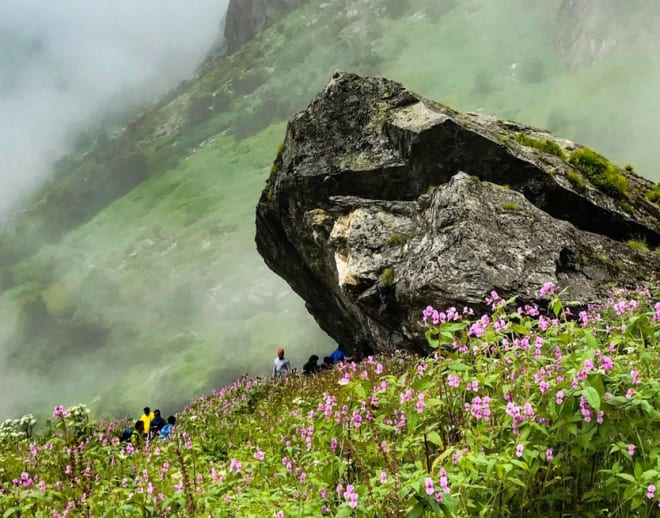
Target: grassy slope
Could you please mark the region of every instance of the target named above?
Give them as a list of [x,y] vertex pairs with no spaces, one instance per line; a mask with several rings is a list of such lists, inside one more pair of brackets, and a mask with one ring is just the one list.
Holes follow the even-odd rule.
[[[177,428],[170,441],[155,440],[137,451],[116,439],[126,423],[106,422],[90,425],[83,410],[70,408],[68,417],[53,417],[53,432],[28,437],[33,420],[0,424],[0,508],[5,518],[60,516],[68,508],[72,516],[283,517],[331,516],[335,517],[524,516],[656,516],[659,495],[651,487],[660,487],[660,387],[655,368],[660,357],[660,293],[643,290],[613,293],[611,300],[569,321],[558,298],[548,302],[558,318],[496,300],[487,315],[464,318],[458,314],[428,312],[430,338],[441,344],[438,353],[426,359],[398,355],[347,364],[313,377],[292,376],[285,379],[244,378],[195,400],[178,415]],[[435,319],[448,321],[435,327],[429,324]]]
[[[640,123],[629,132],[640,135],[653,123],[654,110],[602,110],[618,101],[622,92],[642,91],[626,77],[652,69],[654,57],[639,58],[633,62],[608,62],[584,72],[569,73],[558,56],[552,54],[550,28],[555,2],[536,3],[522,14],[515,0],[461,2],[461,7],[422,17],[427,6],[452,5],[428,1],[415,2],[399,17],[373,15],[387,3],[374,0],[350,4],[339,0],[322,4],[314,2],[282,20],[228,61],[208,62],[195,80],[183,84],[90,152],[82,152],[42,194],[41,201],[18,218],[16,234],[3,240],[0,250],[50,236],[54,243],[11,269],[11,279],[0,301],[0,307],[18,329],[48,320],[40,332],[12,337],[7,366],[33,377],[23,396],[25,407],[51,403],[55,396],[66,402],[102,397],[99,407],[113,413],[141,403],[140,398],[176,404],[205,387],[226,382],[242,372],[266,373],[275,344],[287,346],[295,363],[331,347],[294,295],[264,267],[253,246],[253,210],[284,128],[281,120],[303,106],[337,68],[382,74],[402,82],[421,93],[462,109],[479,109],[562,131],[563,136],[588,136],[586,140],[624,160],[617,152],[619,126],[599,125],[624,116]],[[102,178],[96,166],[118,154],[143,156],[148,179],[88,220],[63,212],[94,197],[81,189],[87,178]],[[134,382],[145,384],[138,397],[126,395],[122,387]],[[631,147],[643,163],[646,139],[639,139],[639,147]],[[595,88],[604,82],[616,81],[616,88]],[[63,199],[52,200],[59,187]]]

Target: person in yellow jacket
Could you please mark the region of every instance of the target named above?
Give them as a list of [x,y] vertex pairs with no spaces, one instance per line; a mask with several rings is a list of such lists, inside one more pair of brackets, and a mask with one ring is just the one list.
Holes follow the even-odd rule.
[[150,429],[150,425],[151,421],[155,416],[153,412],[152,413],[149,407],[146,407],[142,410],[144,410],[144,414],[140,417],[140,419],[144,424],[144,430],[147,434]]

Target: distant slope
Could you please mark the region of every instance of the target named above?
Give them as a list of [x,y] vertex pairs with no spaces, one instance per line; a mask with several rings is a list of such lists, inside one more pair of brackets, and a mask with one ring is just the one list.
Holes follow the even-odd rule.
[[660,57],[653,55],[613,56],[588,69],[571,72],[564,57],[553,49],[553,24],[560,0],[532,3],[521,12],[518,1],[389,0],[335,1],[305,3],[228,57],[211,56],[192,80],[183,83],[121,127],[109,129],[90,146],[62,161],[53,180],[38,193],[34,202],[4,226],[0,241],[0,310],[7,339],[2,346],[0,371],[12,371],[0,380],[0,391],[14,389],[20,379],[21,400],[0,401],[0,415],[59,400],[65,403],[100,398],[97,409],[117,413],[151,400],[176,405],[203,389],[226,382],[244,372],[267,374],[275,347],[285,345],[295,365],[332,347],[285,284],[266,269],[253,247],[254,207],[285,129],[283,122],[308,102],[336,68],[389,76],[428,96],[466,110],[482,110],[550,129],[603,151],[615,160],[632,162],[646,175],[660,180],[651,148],[660,113],[660,104],[654,103]]

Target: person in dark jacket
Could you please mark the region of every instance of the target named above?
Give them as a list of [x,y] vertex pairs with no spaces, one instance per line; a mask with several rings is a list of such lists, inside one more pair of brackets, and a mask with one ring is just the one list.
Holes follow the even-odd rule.
[[307,363],[303,365],[303,375],[310,376],[320,371],[320,367],[318,364],[319,357],[316,355],[311,355]]
[[154,417],[150,423],[150,437],[154,437],[158,435],[161,429],[167,424],[165,420],[161,415],[160,410],[156,409],[154,412]]

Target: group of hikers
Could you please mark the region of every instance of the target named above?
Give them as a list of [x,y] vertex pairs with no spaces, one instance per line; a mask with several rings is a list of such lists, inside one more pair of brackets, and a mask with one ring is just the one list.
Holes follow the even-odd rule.
[[[135,423],[134,427],[125,429],[119,439],[123,442],[129,442],[136,448],[143,446],[147,439],[152,440],[156,438],[164,440],[168,439],[176,423],[176,416],[170,415],[166,420],[162,417],[160,409],[156,409],[152,412],[150,407],[145,407],[141,416]],[[329,355],[323,358],[323,364],[318,364],[319,356],[313,354],[303,366],[303,374],[309,376],[321,371],[330,369],[336,364],[348,359],[341,345]],[[289,359],[285,357],[285,352],[283,348],[278,348],[273,367],[273,377],[285,376],[293,371]]]
[[[323,364],[318,364],[319,356],[314,354],[310,356],[307,362],[303,366],[303,375],[310,376],[321,371],[331,369],[334,364],[344,361],[348,359],[340,344],[330,355],[323,357]],[[277,349],[277,356],[274,361],[273,368],[273,376],[277,377],[289,374],[293,371],[289,360],[285,356],[285,352],[283,348]]]
[[156,409],[152,412],[149,406],[143,409],[143,415],[136,422],[133,428],[126,428],[121,437],[121,441],[129,441],[136,448],[142,446],[147,439],[152,439],[159,438],[164,440],[168,439],[176,423],[176,417],[171,415],[165,420],[161,415],[160,410]]

